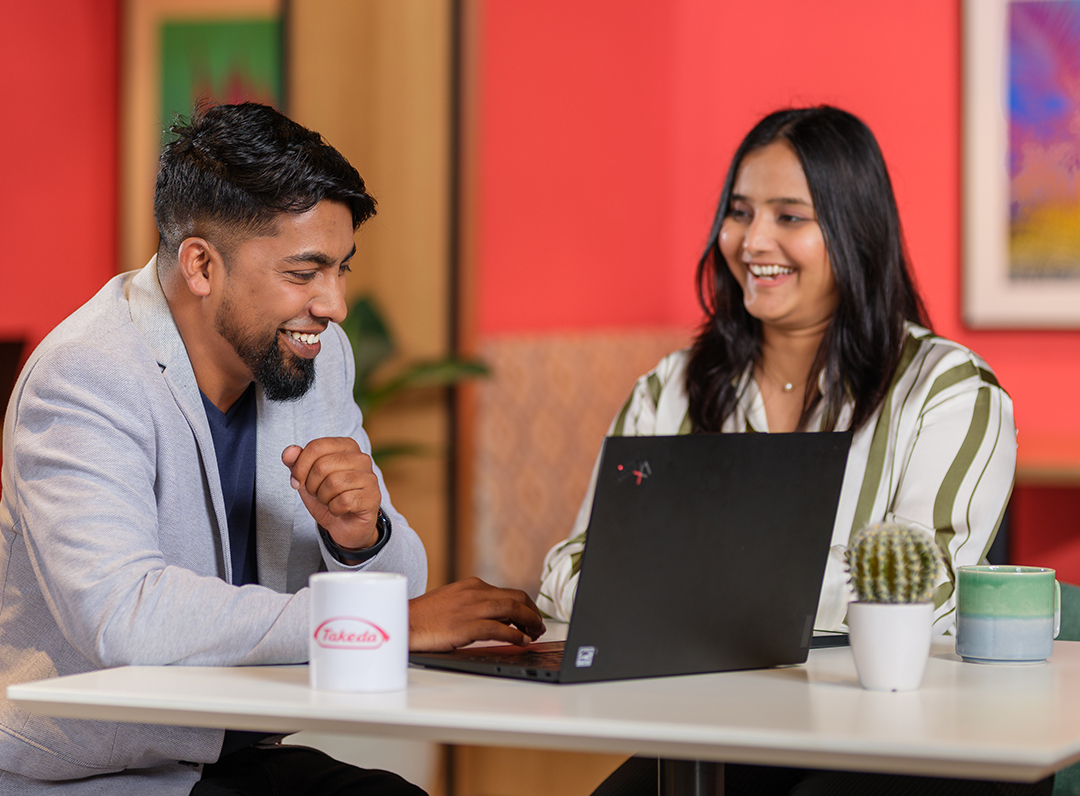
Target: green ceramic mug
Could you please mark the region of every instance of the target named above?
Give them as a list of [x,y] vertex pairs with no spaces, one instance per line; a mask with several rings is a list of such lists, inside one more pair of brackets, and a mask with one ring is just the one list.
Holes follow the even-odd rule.
[[1060,630],[1060,588],[1053,569],[1007,565],[960,566],[957,570],[957,596],[956,651],[964,660],[982,663],[1032,663],[1045,661],[1053,652],[1053,642]]

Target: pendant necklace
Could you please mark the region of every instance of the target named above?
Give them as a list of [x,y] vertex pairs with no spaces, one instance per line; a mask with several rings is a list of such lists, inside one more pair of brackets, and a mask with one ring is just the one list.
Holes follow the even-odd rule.
[[763,371],[775,381],[781,388],[784,393],[789,393],[793,391],[795,386],[793,382],[783,380],[779,378],[769,369],[765,365],[763,360],[761,360],[760,364]]

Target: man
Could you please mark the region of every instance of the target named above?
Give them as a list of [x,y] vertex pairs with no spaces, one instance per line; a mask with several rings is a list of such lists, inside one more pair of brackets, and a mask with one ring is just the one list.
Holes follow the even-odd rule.
[[[340,322],[355,230],[376,210],[357,171],[319,136],[265,106],[245,104],[200,109],[164,149],[155,195],[155,214],[161,238],[157,257],[142,271],[118,276],[49,335],[31,357],[16,386],[5,422],[0,533],[0,685],[129,664],[241,665],[303,662],[307,657],[308,575],[320,569],[393,571],[409,578],[411,647],[443,650],[488,638],[522,644],[542,633],[543,623],[528,596],[470,580],[425,594],[426,564],[421,541],[391,503],[352,397],[353,361]],[[275,745],[254,734],[34,717],[4,699],[0,704],[0,794],[63,790],[70,793],[416,793],[416,789],[393,775],[350,768],[315,752]]]

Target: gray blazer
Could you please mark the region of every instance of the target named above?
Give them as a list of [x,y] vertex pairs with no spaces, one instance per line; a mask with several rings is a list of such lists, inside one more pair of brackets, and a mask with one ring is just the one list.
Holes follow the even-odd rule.
[[[118,276],[58,327],[36,348],[16,385],[4,424],[0,543],[0,686],[130,664],[242,665],[304,662],[307,658],[308,575],[320,569],[345,569],[322,548],[315,523],[293,490],[280,456],[286,445],[328,436],[351,436],[370,453],[359,410],[352,399],[353,360],[344,334],[334,324],[323,334],[314,387],[300,402],[268,402],[259,390],[256,489],[257,550],[260,585],[230,586],[229,536],[212,439],[192,367],[158,281],[154,260],[144,270]],[[0,698],[0,793],[34,793],[63,784],[67,793],[188,793],[205,763],[219,757],[222,730],[55,719],[31,715]],[[392,505],[379,472],[382,505],[394,524],[390,543],[374,558],[356,568],[400,572],[408,576],[410,597],[426,588],[426,561],[421,541]]]

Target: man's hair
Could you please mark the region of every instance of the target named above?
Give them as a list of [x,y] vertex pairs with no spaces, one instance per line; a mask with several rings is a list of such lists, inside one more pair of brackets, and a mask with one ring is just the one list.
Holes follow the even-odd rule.
[[728,267],[719,246],[719,234],[730,209],[730,199],[738,172],[745,155],[782,140],[795,151],[805,175],[838,290],[838,305],[815,359],[807,385],[807,400],[798,427],[803,430],[821,397],[817,392],[820,374],[824,373],[824,430],[835,429],[845,399],[854,402],[851,428],[859,429],[882,403],[900,359],[907,321],[929,327],[924,306],[911,276],[894,195],[883,156],[871,130],[855,116],[830,106],[775,111],[760,121],[743,140],[730,166],[705,251],[699,261],[697,275],[699,300],[707,316],[695,342],[686,374],[690,418],[695,431],[717,432],[738,403],[738,380],[761,356],[761,324],[745,309],[742,289]]
[[343,202],[351,208],[354,230],[375,213],[375,200],[366,192],[364,181],[346,159],[317,133],[297,124],[269,106],[254,103],[197,106],[187,124],[180,120],[169,128],[174,137],[163,148],[155,189],[154,212],[160,236],[159,259],[174,261],[183,239],[194,236],[212,238],[215,245],[226,246],[241,239],[272,233],[276,216],[283,213],[303,213],[325,199]]

